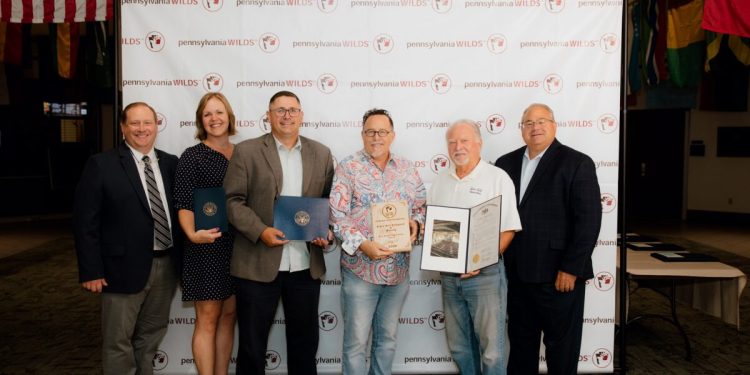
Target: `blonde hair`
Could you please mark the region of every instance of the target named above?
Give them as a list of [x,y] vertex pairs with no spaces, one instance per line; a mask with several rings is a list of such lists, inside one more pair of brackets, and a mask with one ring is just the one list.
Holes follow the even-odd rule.
[[196,112],[196,131],[195,138],[202,141],[208,137],[203,123],[202,116],[208,101],[215,98],[224,104],[228,115],[229,125],[228,133],[230,136],[236,134],[236,122],[235,115],[229,102],[225,96],[218,92],[212,92],[205,94],[200,100]]

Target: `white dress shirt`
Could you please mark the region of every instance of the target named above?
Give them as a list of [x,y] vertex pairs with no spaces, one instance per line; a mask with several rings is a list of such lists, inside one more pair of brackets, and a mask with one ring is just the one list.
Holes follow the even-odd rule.
[[[287,149],[279,140],[274,137],[282,168],[282,184],[281,195],[286,196],[302,196],[302,188],[303,170],[301,152],[301,142],[299,136],[296,143],[291,149]],[[310,259],[308,250],[305,241],[291,241],[283,246],[283,251],[279,271],[287,271],[294,272],[309,269],[310,265]]]
[[546,152],[547,148],[541,152],[533,159],[529,159],[529,151],[528,146],[524,152],[524,156],[522,160],[522,164],[520,181],[519,192],[519,202],[523,199],[525,192],[532,177],[541,159]]
[[[126,141],[125,143],[130,149],[135,162],[137,166],[137,168],[149,208],[151,210],[151,204],[148,195],[148,188],[145,173],[145,164],[142,158],[146,155],[151,159],[151,165],[157,185],[161,200],[166,213],[167,218],[170,229],[172,228],[171,217],[168,204],[166,198],[165,190],[162,177],[159,166],[158,158],[153,147],[147,154],[143,154],[129,145]],[[157,241],[154,241],[154,250],[164,250],[157,245]]]

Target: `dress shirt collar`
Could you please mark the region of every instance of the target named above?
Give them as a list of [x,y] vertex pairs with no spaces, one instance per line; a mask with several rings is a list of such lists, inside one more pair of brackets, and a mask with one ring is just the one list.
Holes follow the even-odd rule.
[[[379,169],[379,168],[373,157],[369,154],[363,149],[358,152],[360,152],[360,156],[362,160],[366,160],[370,163],[375,167]],[[394,159],[393,158],[393,154],[389,149],[388,155],[388,159],[386,163],[386,168],[388,164],[395,163]]]
[[285,145],[278,140],[274,135],[272,135],[276,145],[277,150],[284,151],[290,151],[295,149],[300,150],[301,150],[301,137],[298,136],[295,144],[291,149],[287,149]]
[[151,150],[146,154],[144,154],[137,150],[131,146],[126,142],[125,143],[128,147],[130,149],[131,153],[136,161],[136,163],[143,163],[142,159],[145,155],[149,156],[149,157],[152,162],[156,162],[158,159],[155,152],[155,148],[151,148]]
[[[549,148],[549,146],[546,148],[537,155],[534,159],[535,160],[540,160]],[[528,146],[527,146],[524,152],[524,158],[527,160],[532,160],[530,159],[529,158],[529,150]]]

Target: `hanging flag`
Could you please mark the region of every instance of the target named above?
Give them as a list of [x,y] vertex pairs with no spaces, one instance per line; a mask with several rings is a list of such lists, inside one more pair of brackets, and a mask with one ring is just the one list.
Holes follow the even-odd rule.
[[643,66],[645,71],[646,81],[649,85],[654,85],[658,84],[659,80],[658,74],[654,62],[658,30],[658,25],[657,21],[658,13],[657,0],[647,0],[646,5],[644,10],[645,14],[643,26],[644,49],[644,62]]
[[711,65],[710,62],[718,55],[723,38],[724,34],[721,34],[707,30],[705,33],[706,37],[706,57],[704,66],[704,70],[708,73],[711,69]]
[[665,1],[657,1],[658,7],[658,30],[654,62],[661,81],[669,79],[669,71],[667,65],[667,2]]
[[60,23],[50,25],[50,33],[51,39],[56,41],[52,44],[53,50],[53,54],[57,68],[57,74],[61,77],[70,79],[74,77],[77,65],[77,61],[80,37],[80,27],[78,23]]
[[667,39],[666,30],[667,26],[666,5],[664,1],[652,0],[648,0],[645,11],[646,12],[643,37],[646,39],[645,60],[644,65],[645,69],[646,81],[649,85],[653,86],[664,80],[668,79],[668,70],[666,64],[666,43]]
[[628,3],[628,15],[627,19],[631,22],[628,23],[628,40],[629,48],[627,49],[628,57],[628,94],[637,93],[641,88],[642,73],[641,68],[641,59],[640,55],[641,49],[641,6],[639,1],[632,1]]
[[744,0],[705,0],[704,15],[702,25],[704,29],[720,33],[735,35],[750,38],[750,1]]
[[22,65],[22,50],[23,52],[22,43],[22,25],[12,23],[0,22],[0,61],[14,65]]
[[113,67],[110,62],[112,53],[111,48],[107,34],[107,25],[103,22],[97,22],[93,23],[86,23],[86,33],[87,37],[86,54],[86,61],[85,65],[87,80],[92,83],[101,88],[111,88],[114,84],[114,78]]
[[700,109],[714,111],[733,111],[746,112],[748,103],[748,84],[750,70],[746,67],[749,62],[741,62],[729,46],[731,38],[747,47],[748,39],[730,35],[708,33],[711,40],[708,54],[710,58],[708,65],[709,71],[705,74],[701,84],[701,102]]
[[76,22],[101,21],[112,19],[113,15],[113,0],[2,0],[0,3],[0,21],[16,23],[53,23]]
[[730,49],[737,60],[745,66],[750,66],[750,38],[744,38],[734,35],[729,35],[721,34],[710,31],[706,31],[706,40],[707,44],[706,51],[706,59],[704,69],[707,73],[711,71],[712,61],[716,58],[725,39],[727,39],[726,46]]
[[746,66],[750,66],[750,38],[745,38],[734,35],[728,35],[728,45],[730,49],[738,60]]
[[671,7],[676,3],[670,3],[670,7],[667,11],[667,59],[670,78],[676,87],[697,87],[701,78],[705,47],[705,35],[701,25],[703,13],[703,0],[694,0],[680,6]]

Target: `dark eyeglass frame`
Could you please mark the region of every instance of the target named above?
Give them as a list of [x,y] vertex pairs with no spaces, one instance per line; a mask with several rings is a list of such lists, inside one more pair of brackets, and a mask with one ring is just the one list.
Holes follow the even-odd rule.
[[288,113],[290,117],[297,117],[303,111],[299,108],[285,108],[281,108],[271,109],[270,111],[276,114],[277,116],[282,117],[286,115]]
[[393,132],[385,129],[374,130],[376,129],[369,129],[361,131],[363,132],[361,133],[370,138],[374,138],[376,134],[378,135],[382,138],[386,137]]

